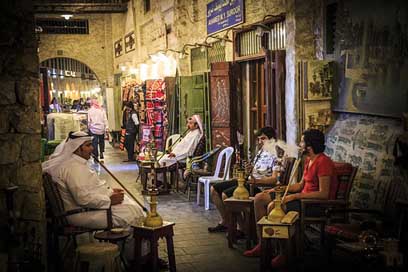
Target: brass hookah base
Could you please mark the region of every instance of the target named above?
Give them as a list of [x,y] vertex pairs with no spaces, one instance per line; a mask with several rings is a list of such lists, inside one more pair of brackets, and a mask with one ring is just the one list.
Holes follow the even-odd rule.
[[280,223],[282,218],[286,215],[281,206],[282,204],[281,193],[284,191],[280,188],[276,188],[278,189],[275,189],[275,194],[276,196],[274,201],[274,207],[267,217],[268,220],[274,223]]
[[150,210],[147,214],[147,217],[145,218],[144,225],[148,227],[159,227],[163,225],[163,220],[159,214],[157,212],[157,206],[158,202],[157,201],[158,189],[154,187],[149,189],[148,190],[148,194],[150,197],[150,203],[149,201],[150,206]]
[[247,189],[246,189],[244,185],[245,183],[244,175],[244,171],[238,170],[236,172],[238,176],[238,187],[234,190],[233,195],[233,197],[234,199],[245,200],[249,199],[249,193]]

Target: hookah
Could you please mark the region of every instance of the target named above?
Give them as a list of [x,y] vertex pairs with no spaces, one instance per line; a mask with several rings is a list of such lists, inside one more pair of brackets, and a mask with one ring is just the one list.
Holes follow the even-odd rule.
[[245,200],[249,199],[249,193],[245,186],[244,187],[245,182],[245,178],[244,177],[245,173],[244,170],[240,169],[239,168],[236,172],[237,176],[238,186],[234,191],[233,193],[233,197],[234,199]]
[[150,211],[147,211],[147,215],[144,222],[144,225],[148,227],[158,227],[163,225],[163,220],[159,214],[157,212],[157,207],[158,203],[157,198],[159,192],[156,186],[155,164],[157,163],[157,152],[155,152],[154,161],[151,165],[151,170],[149,174],[148,173],[148,178],[153,186],[148,189],[148,194],[150,197],[149,205],[150,207]]
[[[280,181],[281,177],[282,165],[282,157],[278,157],[277,162],[277,185],[275,188],[275,192],[274,207],[270,213],[268,214],[267,219],[272,222],[280,222],[281,220],[286,214],[283,210],[281,204],[282,206],[282,199],[281,195],[284,191],[284,187],[282,186]],[[289,186],[285,187],[288,188]]]

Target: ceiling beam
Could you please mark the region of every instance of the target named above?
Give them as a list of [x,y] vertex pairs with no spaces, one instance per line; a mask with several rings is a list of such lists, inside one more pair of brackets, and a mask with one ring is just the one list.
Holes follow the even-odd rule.
[[122,13],[127,12],[127,3],[66,3],[46,3],[39,1],[34,4],[35,9],[35,13],[40,14],[74,14],[95,13]]

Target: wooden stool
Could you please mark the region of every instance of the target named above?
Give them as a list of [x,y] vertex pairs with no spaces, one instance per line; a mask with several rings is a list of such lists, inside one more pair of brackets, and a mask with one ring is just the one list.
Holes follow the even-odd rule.
[[240,200],[230,197],[224,201],[226,212],[227,221],[228,229],[228,244],[229,248],[233,248],[233,244],[236,239],[236,235],[237,219],[243,211],[245,213],[244,230],[247,238],[246,241],[246,248],[249,249],[251,248],[251,241],[257,242],[256,234],[256,230],[254,210],[254,199],[252,198],[245,200]]
[[90,243],[78,246],[76,250],[76,255],[74,265],[75,271],[84,271],[84,267],[82,265],[87,262],[89,265],[88,271],[95,271],[100,266],[102,266],[105,272],[109,272],[120,271],[120,264],[117,260],[120,254],[120,251],[118,245],[109,243]]
[[[168,167],[166,166],[162,166],[158,168],[155,168],[154,172],[155,174],[155,180],[157,180],[157,174],[162,173],[163,175],[163,184],[164,188],[163,189],[159,189],[159,193],[162,194],[169,194],[170,190],[169,188],[169,184],[167,180],[167,173],[169,172],[171,173],[170,178],[172,180],[177,178],[176,173],[172,169],[177,167],[172,165]],[[143,194],[147,194],[147,181],[148,173],[150,173],[151,169],[151,164],[149,163],[141,162],[139,165],[139,173],[143,187],[143,191],[142,192]],[[178,192],[178,182],[176,188]],[[157,184],[156,183],[156,188],[158,188]]]
[[[276,239],[281,240],[286,240],[286,248],[287,264],[290,266],[295,264],[296,262],[292,260],[294,252],[299,257],[299,242],[300,238],[299,225],[300,220],[296,219],[293,223],[289,224],[281,223],[273,223],[267,219],[266,215],[256,223],[262,228],[261,235],[261,246],[260,271],[267,271],[271,269],[271,263],[273,250],[272,247],[272,240]],[[295,241],[295,251],[292,245],[294,239]]]
[[142,271],[141,268],[142,258],[141,254],[142,244],[142,240],[145,239],[150,242],[150,252],[152,260],[152,271],[159,271],[158,264],[158,240],[163,237],[166,239],[168,259],[169,263],[169,270],[172,272],[176,272],[176,266],[174,250],[173,241],[173,237],[174,233],[173,230],[174,222],[168,222],[164,221],[162,226],[153,228],[144,226],[133,226],[134,230],[135,248],[135,256],[137,268],[137,271]]
[[122,241],[124,241],[123,242],[120,249],[120,256],[121,260],[125,267],[126,268],[128,267],[127,263],[125,259],[122,254],[125,247],[126,239],[130,236],[130,232],[126,230],[123,230],[123,231],[119,233],[115,233],[108,230],[109,231],[104,231],[95,233],[94,238],[99,241],[102,242],[107,242],[115,244],[117,244]]

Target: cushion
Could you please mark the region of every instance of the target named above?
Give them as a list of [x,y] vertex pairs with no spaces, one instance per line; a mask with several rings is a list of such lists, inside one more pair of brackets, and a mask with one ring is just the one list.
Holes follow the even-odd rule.
[[335,172],[335,173],[337,177],[336,179],[332,179],[330,186],[329,199],[346,199],[346,195],[349,181],[351,173],[352,173],[353,169],[352,165],[348,163],[334,162]]

